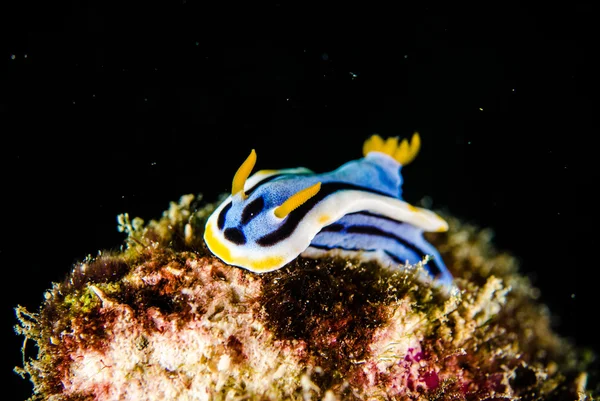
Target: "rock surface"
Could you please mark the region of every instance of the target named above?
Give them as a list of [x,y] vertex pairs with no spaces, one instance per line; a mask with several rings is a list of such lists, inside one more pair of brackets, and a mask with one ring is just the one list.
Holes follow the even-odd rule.
[[462,293],[448,298],[417,278],[419,266],[395,273],[370,263],[338,259],[298,259],[278,271],[260,275],[224,264],[209,253],[202,241],[203,224],[215,205],[203,205],[193,195],[185,195],[160,218],[145,225],[141,220],[119,215],[120,229],[129,235],[121,252],[103,253],[77,264],[65,281],[52,286],[38,312],[32,313],[18,306],[18,333],[35,342],[39,353],[16,371],[34,382],[34,399],[65,400],[412,400],[572,400],[592,397],[586,390],[586,367],[580,354],[551,330],[548,310],[536,301],[538,291],[518,272],[515,258],[493,250],[489,233],[445,215],[451,226],[448,233],[432,235],[429,240],[437,246]]

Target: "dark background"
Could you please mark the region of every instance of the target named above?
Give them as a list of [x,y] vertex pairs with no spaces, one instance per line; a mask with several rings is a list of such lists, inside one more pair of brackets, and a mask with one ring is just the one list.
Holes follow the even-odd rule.
[[469,222],[494,229],[496,246],[520,257],[522,271],[539,287],[553,314],[556,330],[582,346],[596,346],[596,248],[581,227],[593,228],[596,208],[593,138],[589,61],[593,53],[588,41],[594,31],[593,8],[581,2],[541,9],[501,3],[484,7],[380,6],[308,6],[304,3],[274,3],[242,8],[230,3],[208,8],[205,2],[180,0],[157,5],[116,6],[87,1],[2,4],[0,22],[5,30],[0,47],[0,143],[2,218],[0,265],[3,271],[1,313],[4,351],[2,376],[20,400],[30,394],[30,385],[11,371],[20,361],[21,338],[12,334],[17,303],[35,311],[52,282],[61,281],[75,262],[102,249],[117,248],[125,236],[117,232],[116,214],[125,212],[148,220],[156,217],[183,194],[202,192],[212,202],[220,192],[229,190],[233,174],[252,148],[258,152],[257,169],[305,166],[321,173],[361,156],[362,141],[372,134],[409,136],[418,129],[424,145],[415,162],[404,170],[406,199],[413,203],[428,195],[436,208],[443,208]]

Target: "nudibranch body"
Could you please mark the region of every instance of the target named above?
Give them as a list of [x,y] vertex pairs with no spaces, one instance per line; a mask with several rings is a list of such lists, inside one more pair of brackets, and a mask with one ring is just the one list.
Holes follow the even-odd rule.
[[420,136],[415,132],[410,142],[404,140],[398,144],[398,138],[383,139],[375,134],[363,144],[363,158],[348,162],[332,172],[317,174],[306,168],[275,170],[261,170],[248,178],[256,160],[254,149],[234,177],[231,194],[214,212],[207,221],[204,238],[209,249],[224,262],[256,272],[266,272],[278,269],[299,256],[318,257],[329,255],[340,255],[358,257],[364,260],[376,260],[384,265],[399,267],[417,263],[430,256],[425,266],[428,277],[447,288],[452,287],[452,278],[436,249],[423,238],[423,231],[446,231],[448,227],[446,222],[433,212],[413,206],[402,200],[402,183],[401,168],[412,161],[420,148]]

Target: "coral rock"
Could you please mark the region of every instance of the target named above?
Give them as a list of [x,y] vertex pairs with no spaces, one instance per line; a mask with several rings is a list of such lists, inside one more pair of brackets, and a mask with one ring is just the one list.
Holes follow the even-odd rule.
[[517,270],[515,259],[491,248],[489,231],[467,226],[450,217],[450,232],[429,238],[440,250],[462,293],[449,297],[418,279],[418,265],[407,271],[390,271],[375,264],[343,259],[298,259],[282,269],[261,275],[222,263],[208,252],[201,240],[204,223],[214,204],[195,209],[195,197],[188,195],[172,205],[159,221],[143,222],[125,215],[119,216],[120,229],[128,235],[123,251],[101,254],[77,264],[64,282],[53,286],[36,314],[18,306],[18,332],[37,344],[38,354],[16,371],[32,380],[35,399],[64,400],[373,400],[377,399],[490,400],[586,399],[586,368],[581,357],[568,343],[552,332],[546,307],[536,302],[537,292]]

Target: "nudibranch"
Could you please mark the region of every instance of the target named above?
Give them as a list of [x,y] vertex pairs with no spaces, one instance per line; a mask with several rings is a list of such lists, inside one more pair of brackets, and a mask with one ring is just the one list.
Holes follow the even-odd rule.
[[234,176],[231,194],[207,220],[204,239],[210,251],[226,263],[259,273],[272,271],[280,268],[300,255],[315,258],[331,255],[351,256],[364,260],[375,260],[386,266],[402,268],[428,259],[425,265],[426,277],[450,290],[452,286],[452,277],[436,249],[422,237],[424,231],[442,232],[448,229],[447,223],[434,212],[413,206],[402,199],[402,167],[410,163],[418,153],[421,141],[418,132],[408,141],[393,137],[385,140],[377,135],[371,136],[363,145],[363,158],[351,161],[328,173],[316,174],[304,167],[278,170],[261,170],[249,177],[256,162],[256,154],[253,149]]

